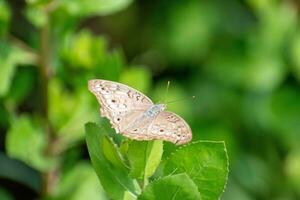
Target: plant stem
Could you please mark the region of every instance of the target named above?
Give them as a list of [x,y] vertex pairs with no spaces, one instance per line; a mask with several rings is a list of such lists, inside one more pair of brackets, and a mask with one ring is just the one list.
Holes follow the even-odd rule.
[[[49,121],[48,110],[48,82],[51,75],[50,70],[50,54],[51,50],[50,45],[50,26],[48,22],[40,29],[40,41],[39,64],[39,71],[40,83],[41,105],[41,115],[43,122],[44,131],[48,142],[45,152],[46,157],[53,157],[53,146],[55,139],[55,135],[51,129],[51,125]],[[51,193],[54,184],[56,179],[56,169],[50,169],[49,171],[45,171],[42,176],[42,184],[41,195],[46,196]]]
[[[39,66],[40,72],[40,79],[41,99],[41,104],[42,102],[41,109],[41,113],[43,118],[48,125],[48,91],[49,69],[49,25],[48,23],[41,29],[40,38],[40,68]],[[48,129],[48,134],[50,134],[49,130]]]

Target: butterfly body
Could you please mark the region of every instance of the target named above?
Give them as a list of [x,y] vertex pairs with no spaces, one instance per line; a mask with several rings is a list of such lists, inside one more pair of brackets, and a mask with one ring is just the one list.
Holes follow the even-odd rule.
[[183,144],[189,142],[192,137],[191,129],[185,121],[177,115],[167,111],[163,111],[167,108],[165,104],[153,104],[149,98],[140,92],[130,87],[120,83],[104,80],[96,79],[89,81],[89,89],[97,98],[101,106],[100,112],[102,117],[107,117],[117,133],[121,133],[127,137],[138,140],[150,140],[157,139],[169,141],[178,144]]
[[166,105],[164,104],[156,104],[154,105],[149,108],[148,109],[144,114],[145,116],[154,117],[158,115],[158,114],[166,109]]

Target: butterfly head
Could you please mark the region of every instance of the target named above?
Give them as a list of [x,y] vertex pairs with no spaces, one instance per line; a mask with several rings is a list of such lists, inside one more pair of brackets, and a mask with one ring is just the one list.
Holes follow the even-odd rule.
[[158,107],[160,111],[164,111],[166,109],[167,105],[165,104],[157,104],[157,108]]

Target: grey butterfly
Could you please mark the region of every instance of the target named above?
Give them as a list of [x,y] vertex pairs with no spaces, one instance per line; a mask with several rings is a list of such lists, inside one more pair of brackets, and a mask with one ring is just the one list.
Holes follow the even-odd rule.
[[89,89],[96,97],[101,106],[100,111],[102,117],[107,117],[117,133],[120,133],[129,138],[136,140],[164,140],[180,145],[189,142],[192,138],[192,132],[188,124],[180,117],[174,113],[166,111],[166,104],[155,104],[144,94],[124,84],[106,80],[95,79],[88,82]]

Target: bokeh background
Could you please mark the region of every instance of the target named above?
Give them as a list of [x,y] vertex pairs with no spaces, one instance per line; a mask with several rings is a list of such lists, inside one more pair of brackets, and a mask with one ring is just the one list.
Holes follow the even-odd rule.
[[[84,124],[89,121],[100,122],[97,101],[87,90],[87,80],[97,78],[113,80],[128,84],[140,90],[157,102],[165,99],[167,80],[171,81],[167,101],[195,95],[197,99],[178,102],[169,105],[169,109],[181,115],[191,126],[194,136],[193,140],[225,140],[230,160],[230,174],[223,200],[293,200],[300,199],[300,32],[299,0],[174,0],[170,1],[148,0],[26,0],[0,0],[0,200],[21,199],[107,199],[90,163],[84,139]],[[172,144],[165,143],[165,156],[175,148]]]

